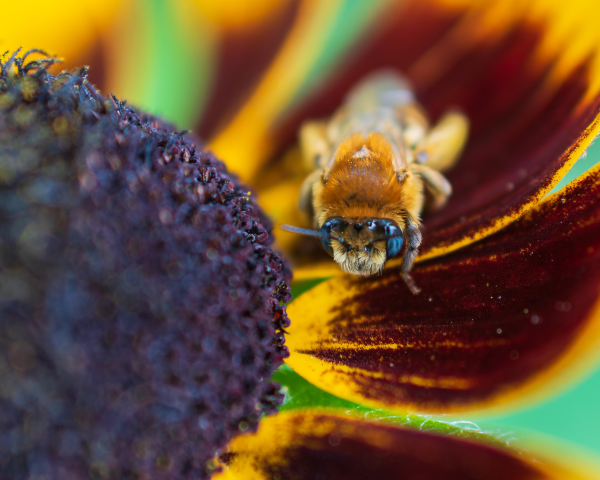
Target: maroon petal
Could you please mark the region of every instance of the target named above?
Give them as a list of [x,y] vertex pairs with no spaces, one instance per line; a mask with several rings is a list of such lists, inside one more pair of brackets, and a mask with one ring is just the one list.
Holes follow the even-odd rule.
[[229,453],[224,456],[228,464],[223,474],[215,476],[216,480],[234,479],[323,480],[373,480],[417,479],[422,480],[517,479],[592,478],[583,476],[576,477],[553,462],[541,461],[508,449],[495,448],[484,444],[366,421],[325,411],[295,411],[268,418],[262,422],[256,434],[239,437],[232,442]]
[[386,271],[382,277],[369,279],[337,277],[302,295],[290,305],[289,314],[293,321],[287,344],[291,352],[288,365],[320,388],[353,401],[379,407],[444,412],[502,405],[523,400],[526,393],[539,392],[540,385],[562,386],[573,379],[573,370],[564,368],[597,357],[600,340],[600,175],[596,169],[530,214],[498,233],[452,254],[418,266],[413,277],[423,292],[415,297],[409,292],[396,267]]
[[217,64],[211,94],[200,124],[197,128],[202,138],[210,138],[237,111],[251,92],[274,57],[289,31],[295,19],[300,0],[283,2],[281,6],[259,21],[237,29],[226,29],[219,40]]

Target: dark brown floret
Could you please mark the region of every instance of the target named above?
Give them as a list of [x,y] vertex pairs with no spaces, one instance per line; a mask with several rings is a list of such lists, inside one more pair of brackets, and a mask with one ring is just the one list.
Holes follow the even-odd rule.
[[255,429],[260,414],[272,412],[283,399],[277,384],[266,381],[287,355],[282,330],[290,324],[283,304],[289,300],[289,271],[281,258],[269,248],[271,227],[248,192],[213,155],[200,150],[180,132],[173,133],[154,117],[139,113],[114,98],[108,100],[86,81],[87,68],[53,77],[45,70],[48,60],[29,63],[15,54],[0,65],[0,478],[96,479],[207,478],[210,474],[210,459],[235,433]]

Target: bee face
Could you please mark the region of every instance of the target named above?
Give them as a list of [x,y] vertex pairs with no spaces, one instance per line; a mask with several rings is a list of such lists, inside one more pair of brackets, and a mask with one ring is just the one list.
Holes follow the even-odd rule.
[[376,274],[382,270],[386,261],[395,256],[401,251],[403,243],[402,232],[393,221],[385,219],[365,219],[359,218],[351,220],[343,218],[332,218],[325,222],[320,231],[320,240],[325,249],[345,272],[356,275],[365,276]]

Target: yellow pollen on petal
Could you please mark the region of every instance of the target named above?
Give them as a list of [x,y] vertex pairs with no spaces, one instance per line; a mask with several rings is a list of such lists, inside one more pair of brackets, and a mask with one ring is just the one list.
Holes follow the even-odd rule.
[[[334,381],[341,380],[345,377],[361,376],[376,379],[403,384],[408,384],[428,388],[452,389],[467,390],[473,386],[474,382],[463,378],[438,376],[434,378],[429,378],[416,375],[402,375],[398,376],[393,374],[382,372],[373,371],[337,364],[331,370],[331,375]],[[346,379],[345,383],[349,383]]]
[[[328,341],[319,342],[314,348],[321,349],[344,351],[365,351],[378,349],[386,350],[409,349],[430,349],[447,348],[474,349],[499,346],[509,344],[506,340],[497,338],[484,341],[480,340],[473,342],[467,343],[448,340],[429,342],[416,341],[415,342],[379,344],[375,342],[369,344],[365,343]],[[311,351],[314,349],[309,347],[304,351]]]

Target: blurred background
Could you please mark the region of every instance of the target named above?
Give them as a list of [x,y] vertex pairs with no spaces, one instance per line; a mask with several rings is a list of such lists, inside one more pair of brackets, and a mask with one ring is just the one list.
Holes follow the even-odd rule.
[[[4,0],[2,6],[0,20],[0,52],[40,48],[65,59],[63,68],[87,65],[91,67],[90,78],[105,95],[111,93],[133,105],[167,119],[179,129],[191,129],[203,139],[209,139],[236,111],[261,77],[261,73],[275,56],[298,10],[298,2],[283,0],[218,0],[114,0],[92,1],[78,0],[11,2]],[[505,415],[449,417],[443,421],[473,421],[480,429],[497,431],[517,442],[541,435],[566,441],[600,459],[600,367],[571,389],[526,409]],[[337,19],[336,34],[330,35],[326,44],[318,44],[319,54],[293,101],[299,101],[302,93],[334,68],[340,55],[348,50],[371,22],[382,0],[351,3]],[[587,157],[579,161],[561,185],[573,179],[600,160],[600,143],[589,149]],[[278,378],[300,394],[314,388],[301,384],[289,373]]]

